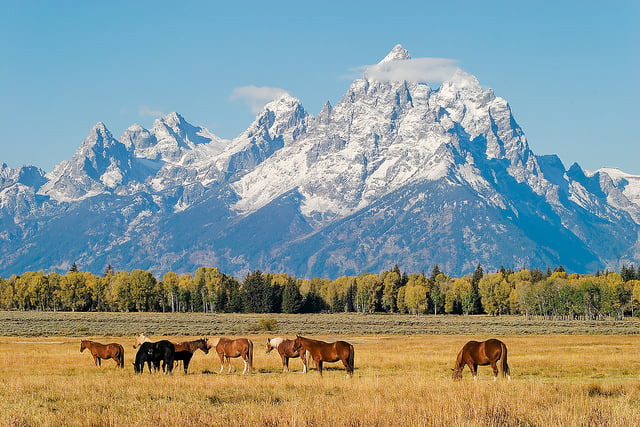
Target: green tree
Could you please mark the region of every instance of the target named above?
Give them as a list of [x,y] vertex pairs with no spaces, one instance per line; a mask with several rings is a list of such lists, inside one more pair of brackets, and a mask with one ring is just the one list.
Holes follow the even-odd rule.
[[289,279],[284,287],[282,297],[282,311],[285,313],[300,313],[301,309],[302,309],[303,299],[295,280],[294,278]]

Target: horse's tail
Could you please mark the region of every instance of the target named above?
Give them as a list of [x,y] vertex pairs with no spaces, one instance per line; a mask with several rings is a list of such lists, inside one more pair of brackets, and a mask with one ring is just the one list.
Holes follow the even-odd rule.
[[119,345],[119,353],[118,357],[119,363],[120,368],[124,368],[124,349],[122,345]]
[[250,374],[253,367],[253,342],[250,340],[248,340],[248,353],[247,357],[249,366],[249,372]]
[[354,349],[353,345],[349,344],[349,348],[348,365],[350,370],[350,374],[353,375],[354,367]]
[[510,378],[510,371],[507,360],[507,348],[505,344],[501,342],[501,351],[502,373],[503,377],[505,376],[509,376]]

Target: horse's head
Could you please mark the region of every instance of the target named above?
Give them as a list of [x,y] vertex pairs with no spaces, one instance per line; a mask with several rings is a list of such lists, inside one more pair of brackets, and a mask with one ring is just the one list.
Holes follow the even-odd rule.
[[207,338],[206,340],[206,344],[207,350],[212,349],[210,348],[215,347],[216,343],[215,344],[212,338]]
[[197,341],[198,343],[198,348],[199,348],[206,354],[208,354],[209,350],[208,339],[206,338],[201,338]]
[[133,346],[134,349],[141,345],[143,343],[150,340],[142,333],[137,336]]
[[85,340],[84,340],[81,341],[80,352],[83,352],[86,347],[87,349],[86,342]]
[[452,369],[452,379],[456,381],[462,379],[462,370],[457,368],[458,369]]
[[298,352],[302,346],[302,341],[301,336],[297,335],[296,338],[293,343],[292,348],[293,351]]

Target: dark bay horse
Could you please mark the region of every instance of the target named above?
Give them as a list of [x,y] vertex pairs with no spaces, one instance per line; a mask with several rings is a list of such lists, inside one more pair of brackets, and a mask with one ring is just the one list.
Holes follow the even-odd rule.
[[510,371],[507,360],[507,348],[505,344],[499,340],[495,339],[490,339],[483,342],[471,341],[467,342],[457,355],[456,363],[452,374],[453,380],[458,380],[462,378],[462,371],[465,365],[469,367],[474,379],[477,380],[477,366],[482,366],[491,365],[494,375],[494,380],[496,380],[498,375],[498,370],[497,361],[501,360],[503,377],[507,376],[510,381]]
[[289,370],[288,366],[290,358],[295,358],[300,357],[303,363],[303,373],[307,373],[307,363],[306,354],[300,355],[297,351],[293,350],[294,340],[284,339],[280,337],[277,337],[272,339],[267,338],[266,350],[266,354],[269,354],[273,349],[277,349],[282,361],[283,368],[283,372],[288,372]]
[[[253,344],[251,340],[245,338],[231,339],[220,337],[215,347],[216,351],[220,359],[221,365],[220,373],[223,373],[225,360],[229,365],[228,372],[231,372],[231,365],[230,358],[240,357],[244,360],[245,368],[242,374],[251,373],[253,360]],[[207,341],[208,348],[214,347],[211,337]]]
[[97,342],[86,340],[81,340],[80,352],[83,352],[85,348],[88,349],[94,358],[94,362],[97,366],[101,366],[101,359],[114,359],[116,362],[116,367],[124,368],[124,350],[123,346],[117,343],[103,344]]
[[174,344],[167,340],[163,340],[156,342],[145,342],[141,344],[138,350],[134,364],[134,371],[137,373],[142,373],[144,368],[144,362],[148,364],[149,370],[151,373],[151,364],[153,364],[155,370],[159,370],[161,361],[162,362],[162,366],[166,373],[172,373],[175,355],[175,349]]
[[293,350],[298,352],[302,356],[304,352],[308,352],[312,358],[320,375],[322,375],[322,366],[323,362],[335,362],[341,360],[346,369],[348,378],[353,375],[354,365],[354,346],[344,341],[337,341],[333,343],[328,343],[303,337],[298,335],[294,341]]
[[190,361],[195,351],[198,349],[202,350],[206,354],[208,354],[209,348],[207,344],[207,340],[204,338],[200,338],[200,339],[192,341],[183,342],[174,344],[175,353],[175,357],[174,359],[176,362],[180,360],[183,361],[184,372],[186,375]]

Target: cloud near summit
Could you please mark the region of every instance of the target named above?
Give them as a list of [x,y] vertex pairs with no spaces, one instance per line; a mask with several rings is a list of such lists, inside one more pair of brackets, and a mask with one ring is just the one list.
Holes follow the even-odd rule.
[[414,59],[399,60],[384,62],[373,65],[364,65],[352,70],[355,73],[361,74],[365,78],[384,82],[395,81],[408,81],[420,83],[441,83],[453,76],[458,69],[458,60],[443,58],[412,58]]
[[287,90],[275,87],[258,87],[252,85],[235,88],[232,92],[230,98],[232,101],[241,100],[246,103],[254,114],[259,113],[265,105],[284,94],[288,94]]

